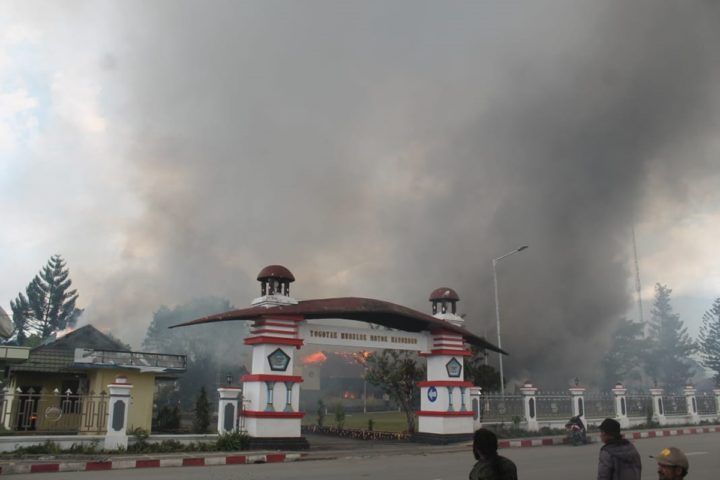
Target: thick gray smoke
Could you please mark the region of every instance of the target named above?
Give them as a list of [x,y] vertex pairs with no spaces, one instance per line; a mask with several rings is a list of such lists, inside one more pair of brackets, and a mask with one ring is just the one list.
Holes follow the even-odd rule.
[[126,101],[117,109],[129,124],[123,138],[143,212],[137,222],[127,226],[126,267],[107,283],[105,298],[95,300],[94,315],[126,318],[141,335],[153,309],[208,294],[224,295],[241,307],[259,293],[254,277],[265,264],[282,263],[295,273],[294,297],[363,296],[381,298],[428,312],[427,294],[439,285],[457,289],[468,328],[495,339],[491,259],[526,243],[531,249],[499,263],[504,347],[511,353],[505,365],[509,378],[531,378],[542,385],[561,385],[574,376],[590,381],[607,343],[607,333],[631,305],[630,228],[652,202],[677,196],[679,203],[694,179],[711,174],[711,141],[720,119],[717,94],[720,35],[720,5],[713,2],[533,1],[520,2],[189,2],[123,2],[114,25],[115,48],[102,59],[107,68],[107,89]]

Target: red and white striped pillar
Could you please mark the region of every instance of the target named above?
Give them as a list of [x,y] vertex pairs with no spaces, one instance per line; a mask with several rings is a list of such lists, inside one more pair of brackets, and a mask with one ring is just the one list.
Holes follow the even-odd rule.
[[431,333],[431,347],[430,352],[422,355],[427,357],[427,380],[418,383],[421,393],[421,404],[420,409],[417,413],[418,419],[418,433],[434,436],[466,434],[473,434],[473,414],[470,397],[470,388],[473,384],[464,380],[464,357],[472,355],[470,351],[466,348],[462,336],[448,330],[438,330]]
[[299,411],[299,389],[302,377],[294,375],[294,352],[304,344],[298,333],[298,324],[304,320],[302,317],[286,316],[284,317],[264,317],[255,321],[249,337],[243,343],[252,346],[252,364],[250,374],[242,377],[243,386],[244,408],[241,413],[245,420],[245,427],[249,436],[256,438],[301,438],[301,423],[304,413]]

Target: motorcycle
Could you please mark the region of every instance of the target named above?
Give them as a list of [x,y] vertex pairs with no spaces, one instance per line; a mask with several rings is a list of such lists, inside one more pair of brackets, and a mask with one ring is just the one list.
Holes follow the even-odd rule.
[[582,420],[579,416],[573,416],[565,426],[567,433],[567,442],[574,446],[584,445],[589,443],[585,426]]

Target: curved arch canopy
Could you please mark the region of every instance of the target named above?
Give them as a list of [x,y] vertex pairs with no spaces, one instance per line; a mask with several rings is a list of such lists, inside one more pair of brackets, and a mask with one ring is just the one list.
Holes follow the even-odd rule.
[[258,306],[211,315],[169,327],[174,328],[209,323],[239,320],[253,320],[269,316],[301,316],[307,319],[341,319],[352,320],[375,324],[398,330],[413,332],[440,330],[446,330],[463,336],[466,342],[484,349],[508,355],[505,351],[466,329],[434,317],[393,303],[372,299],[352,297],[342,297],[340,298],[319,299],[300,301],[295,305]]

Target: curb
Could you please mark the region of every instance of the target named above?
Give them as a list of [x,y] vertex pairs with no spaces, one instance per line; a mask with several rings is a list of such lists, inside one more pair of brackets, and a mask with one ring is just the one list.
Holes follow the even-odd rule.
[[183,467],[246,464],[273,463],[298,461],[306,454],[292,453],[270,453],[268,454],[258,454],[197,457],[181,457],[154,459],[150,458],[97,461],[76,461],[32,463],[11,463],[0,466],[0,474],[5,475],[35,473],[45,473],[112,470],[142,468]]
[[[647,438],[655,438],[671,436],[690,435],[706,433],[716,433],[720,432],[720,427],[714,426],[712,427],[695,427],[672,429],[665,429],[641,431],[631,431],[624,434],[625,438],[636,440]],[[521,448],[569,444],[568,439],[564,437],[546,437],[544,438],[539,438],[515,440],[498,440],[498,448]],[[599,441],[599,435],[593,434],[587,436],[590,441]]]

